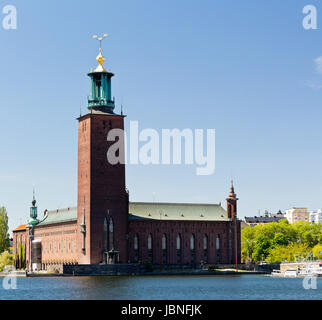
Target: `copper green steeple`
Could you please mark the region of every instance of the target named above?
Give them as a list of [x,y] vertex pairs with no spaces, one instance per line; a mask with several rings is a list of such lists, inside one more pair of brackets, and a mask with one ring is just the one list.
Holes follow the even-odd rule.
[[38,224],[39,224],[39,220],[37,218],[37,209],[35,197],[35,193],[33,190],[33,197],[32,206],[30,208],[30,219],[28,221],[28,226],[30,226],[32,227]]

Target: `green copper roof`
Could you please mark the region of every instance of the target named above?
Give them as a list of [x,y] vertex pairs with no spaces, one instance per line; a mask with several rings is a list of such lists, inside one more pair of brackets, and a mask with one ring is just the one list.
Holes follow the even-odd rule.
[[131,202],[129,206],[130,219],[139,220],[145,219],[160,220],[192,221],[229,221],[226,211],[218,204],[207,204],[173,203],[149,203]]
[[47,218],[42,222],[38,224],[38,226],[42,226],[47,225],[59,223],[76,221],[77,219],[77,207],[72,207],[74,208],[60,209],[51,211],[47,211]]
[[[181,203],[159,203],[137,202],[129,202],[129,218],[132,220],[155,220],[190,221],[229,221],[226,211],[222,208],[220,204],[203,204]],[[77,207],[47,211],[47,218],[41,222],[36,226],[42,226],[66,222],[72,222],[77,220]]]

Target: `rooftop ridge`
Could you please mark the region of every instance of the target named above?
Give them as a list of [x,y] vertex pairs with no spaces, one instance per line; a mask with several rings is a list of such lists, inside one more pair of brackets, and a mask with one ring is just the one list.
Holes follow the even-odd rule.
[[190,205],[201,206],[221,206],[221,203],[200,203],[178,202],[143,202],[131,201],[128,203],[133,204],[150,204],[154,205],[158,204],[167,205],[187,205],[192,206]]
[[71,211],[76,209],[77,211],[77,206],[73,206],[73,207],[62,208],[58,209],[48,210],[44,211],[47,212],[49,214],[53,213],[57,213],[65,211]]

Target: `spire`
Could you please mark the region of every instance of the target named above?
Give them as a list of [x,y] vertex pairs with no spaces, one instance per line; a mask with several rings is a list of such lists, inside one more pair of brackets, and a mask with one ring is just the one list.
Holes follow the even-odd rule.
[[96,68],[94,72],[107,72],[103,65],[104,61],[105,63],[105,58],[102,54],[102,42],[104,39],[104,38],[108,37],[108,34],[105,34],[101,37],[96,36],[98,35],[94,35],[93,38],[98,40],[100,44],[99,50],[99,54],[96,59],[99,64],[97,68]]
[[232,199],[236,199],[236,195],[234,189],[234,184],[232,179],[231,182],[231,187],[230,192],[228,196],[228,198]]
[[238,200],[236,193],[235,195],[234,185],[233,181],[231,181],[231,185],[230,192],[226,200],[227,202],[227,216],[229,219],[236,220],[237,218],[237,202],[239,199]]
[[36,206],[35,193],[35,188],[33,188],[33,197],[32,206],[35,207]]
[[30,226],[32,227],[38,224],[39,222],[39,220],[37,218],[37,209],[35,195],[35,190],[33,187],[33,195],[32,206],[30,208],[30,219],[28,221],[28,226]]

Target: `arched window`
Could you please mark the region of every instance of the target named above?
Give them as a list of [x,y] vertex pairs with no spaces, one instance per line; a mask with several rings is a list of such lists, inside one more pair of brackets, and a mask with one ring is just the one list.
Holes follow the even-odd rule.
[[108,228],[108,224],[106,216],[104,219],[103,231],[104,247],[104,251],[107,252],[108,250],[108,233],[109,235]]
[[162,250],[166,250],[167,248],[167,239],[165,234],[163,234],[162,239]]
[[191,265],[194,265],[195,263],[195,238],[194,234],[192,234],[190,240],[191,257]]
[[203,240],[204,258],[203,256],[204,263],[207,263],[208,261],[208,237],[205,233]]
[[134,237],[133,243],[134,249],[134,262],[138,262],[139,260],[139,237],[137,233]]
[[135,235],[134,240],[134,250],[138,250],[138,235]]
[[152,236],[153,235],[149,234],[148,239],[148,250],[152,250]]
[[149,234],[148,239],[148,259],[151,264],[153,261],[153,245],[152,234]]
[[195,250],[195,237],[192,233],[190,240],[190,248],[191,250]]
[[203,242],[203,246],[204,250],[207,250],[208,248],[208,236],[206,235],[204,235]]
[[216,240],[216,250],[220,250],[220,236],[218,233]]
[[177,237],[177,243],[176,241],[177,245],[177,250],[180,250],[181,248],[181,237],[179,233]]
[[162,239],[162,263],[165,264],[167,263],[167,238],[165,234],[163,234]]
[[216,261],[217,259],[216,263],[221,263],[221,259],[220,246],[220,235],[218,234],[216,238],[216,245],[217,257]]
[[109,227],[109,250],[113,250],[114,248],[114,225],[113,220],[114,219],[110,218]]
[[176,243],[177,251],[177,264],[181,264],[182,263],[181,254],[181,236],[182,235],[178,234]]

